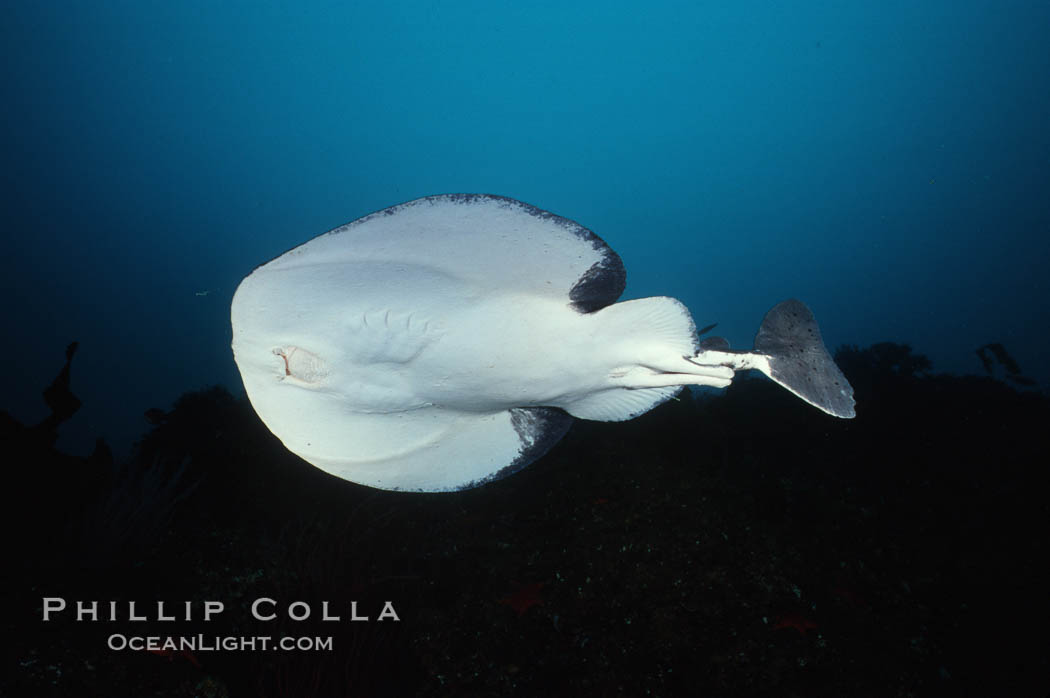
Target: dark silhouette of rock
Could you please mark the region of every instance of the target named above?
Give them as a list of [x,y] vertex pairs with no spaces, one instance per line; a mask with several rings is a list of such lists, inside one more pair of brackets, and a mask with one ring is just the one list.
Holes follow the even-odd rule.
[[41,438],[52,444],[57,437],[57,429],[60,424],[70,419],[81,408],[81,401],[71,392],[71,364],[78,347],[78,342],[74,341],[67,346],[65,353],[65,363],[57,376],[43,392],[44,399],[51,412],[46,418],[33,427],[33,431]]
[[996,372],[996,365],[1000,366],[1005,372],[1004,378],[1020,386],[1030,387],[1037,386],[1036,381],[1023,375],[1019,365],[1009,354],[1001,343],[991,343],[978,348],[976,352],[987,374],[994,377]]
[[[3,442],[22,449],[13,465],[25,476],[0,492],[16,519],[7,527],[11,610],[24,668],[1,691],[16,695],[87,695],[102,676],[119,676],[126,695],[187,695],[204,680],[229,688],[229,695],[718,695],[723,696],[906,695],[1040,695],[1045,692],[1045,629],[1050,623],[1046,578],[1045,426],[1050,420],[1048,398],[989,376],[945,376],[904,343],[841,348],[835,358],[856,389],[858,419],[837,421],[802,403],[766,379],[741,376],[725,392],[686,393],[630,423],[578,422],[548,455],[512,477],[464,493],[412,494],[371,490],[327,475],[290,454],[256,417],[245,397],[216,388],[184,394],[152,427],[128,464],[116,464],[102,440],[89,458],[68,457],[41,440],[28,441],[19,422],[0,412]],[[218,599],[228,611],[207,624],[175,623],[160,630],[175,635],[315,635],[336,637],[335,652],[209,652],[200,665],[108,650],[99,639],[101,623],[42,624],[36,611],[42,592],[89,599]],[[309,621],[256,622],[245,609],[258,597],[304,601],[315,610]],[[542,585],[542,601],[519,615],[500,603],[516,579]],[[347,623],[349,602],[356,599],[361,613],[376,615],[376,603],[394,600],[402,623]],[[319,615],[326,600],[345,620],[329,623]],[[988,360],[1011,375],[993,348],[985,348]]]

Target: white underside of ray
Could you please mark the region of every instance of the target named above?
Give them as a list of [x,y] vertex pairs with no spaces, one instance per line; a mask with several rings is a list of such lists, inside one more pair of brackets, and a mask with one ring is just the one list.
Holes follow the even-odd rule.
[[684,385],[728,386],[735,370],[770,367],[763,355],[698,350],[698,341],[690,314],[676,299],[658,297],[618,303],[587,313],[575,308],[569,293],[613,258],[622,273],[618,258],[598,239],[575,224],[507,199],[453,196],[422,199],[372,215],[309,241],[255,270],[238,287],[231,310],[234,355],[249,398],[264,423],[293,452],[318,467],[348,480],[380,488],[437,491],[473,486],[536,457],[563,433],[567,418],[528,408],[558,408],[576,417],[611,421],[631,419],[674,395]]
[[[274,325],[239,335],[235,350],[248,393],[267,426],[294,452],[327,471],[353,481],[383,487],[430,490],[448,488],[480,480],[512,462],[521,450],[520,435],[512,426],[508,409],[541,406],[560,407],[577,416],[595,419],[627,419],[645,411],[686,384],[728,385],[733,371],[723,366],[699,366],[682,358],[692,353],[686,309],[672,299],[658,298],[617,304],[590,314],[577,313],[565,301],[518,293],[494,293],[484,297],[473,284],[403,264],[399,268],[408,281],[395,295],[422,299],[413,303],[391,303],[387,265],[350,264],[280,270],[257,289],[251,277],[244,283],[260,308],[280,306],[282,289],[297,288],[304,305],[291,317],[267,313]],[[329,292],[329,285],[348,272],[361,282],[350,295]],[[650,334],[661,316],[682,329],[676,337]],[[343,298],[354,298],[349,309]]]
[[[666,297],[619,304],[591,313],[580,313],[569,303],[569,291],[605,253],[566,227],[502,203],[482,200],[476,203],[423,202],[399,208],[394,216],[380,213],[317,238],[258,268],[240,284],[233,303],[234,351],[250,400],[265,423],[291,450],[317,466],[349,480],[378,487],[428,490],[458,488],[488,477],[516,460],[531,436],[513,424],[513,408],[554,407],[591,419],[627,419],[647,410],[689,383],[727,385],[733,371],[723,367],[699,367],[682,360],[695,350],[692,321],[682,304]],[[673,382],[661,377],[668,369],[682,372]]]

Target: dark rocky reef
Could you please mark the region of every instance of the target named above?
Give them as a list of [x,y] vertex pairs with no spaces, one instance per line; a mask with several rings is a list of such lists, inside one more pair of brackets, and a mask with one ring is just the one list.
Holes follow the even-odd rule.
[[[47,398],[53,415],[32,428],[0,413],[0,428],[20,476],[4,489],[8,544],[4,629],[21,647],[0,691],[10,695],[298,696],[682,695],[777,696],[1046,695],[1050,675],[1044,637],[1050,614],[1047,590],[1046,397],[990,377],[942,375],[904,344],[841,348],[835,357],[857,391],[857,419],[833,420],[762,378],[741,377],[724,394],[685,394],[635,421],[612,424],[579,421],[547,456],[512,477],[467,492],[407,495],[371,490],[330,477],[289,454],[256,418],[247,401],[218,388],[184,395],[170,410],[150,411],[151,429],[127,464],[114,464],[103,443],[89,458],[72,458],[53,449],[55,431],[76,412],[69,371],[73,350]],[[210,623],[148,624],[154,634],[332,636],[335,649],[321,652],[218,652],[166,655],[105,649],[107,634],[137,629],[128,623],[40,622],[41,597],[130,600],[222,600],[228,610]],[[355,599],[374,616],[383,600],[393,600],[401,622],[254,621],[247,606],[258,597],[344,605]]]

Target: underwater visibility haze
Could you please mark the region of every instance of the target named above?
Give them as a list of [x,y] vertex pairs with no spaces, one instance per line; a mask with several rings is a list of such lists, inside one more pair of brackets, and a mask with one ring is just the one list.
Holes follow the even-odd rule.
[[[0,374],[0,422],[12,477],[3,492],[11,561],[4,579],[5,628],[23,647],[0,677],[0,693],[15,695],[1046,695],[1048,683],[1045,468],[1050,307],[1050,5],[1009,0],[846,2],[315,2],[14,3],[1,24],[4,254],[0,256],[8,369]],[[78,623],[76,600],[146,604],[152,635],[331,637],[335,647],[296,652],[112,648],[111,638],[137,632],[128,617]],[[226,607],[214,620],[157,621],[156,600],[195,609],[214,599]],[[274,619],[255,616],[256,599],[274,599]],[[297,598],[315,611],[301,622],[287,612]],[[325,603],[345,620],[323,620]]]
[[143,405],[164,407],[186,389],[218,384],[239,390],[224,319],[237,284],[254,266],[326,230],[389,206],[436,193],[473,192],[506,195],[579,222],[617,250],[629,271],[624,299],[666,294],[682,300],[701,326],[714,322],[734,346],[750,347],[757,320],[777,301],[796,296],[812,306],[830,347],[897,339],[930,356],[941,371],[979,371],[974,348],[998,340],[1045,386],[1042,353],[1050,320],[1046,290],[1048,113],[1045,9],[1035,4],[971,2],[867,3],[657,3],[643,10],[629,5],[456,3],[178,3],[159,8],[124,2],[47,9],[17,2],[2,30],[8,69],[4,78],[5,226],[8,248],[2,260],[10,339],[21,347],[19,369],[2,376],[11,409],[29,421],[43,416],[36,385],[70,339],[80,340],[80,392],[90,398],[62,442],[82,453],[102,434],[123,454],[141,433]]

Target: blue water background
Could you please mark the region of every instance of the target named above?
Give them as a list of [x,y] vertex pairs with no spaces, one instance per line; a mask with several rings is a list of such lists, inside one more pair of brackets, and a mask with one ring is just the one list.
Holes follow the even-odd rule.
[[3,167],[0,273],[4,302],[3,407],[29,423],[47,414],[39,392],[58,370],[67,341],[80,340],[72,386],[85,404],[59,444],[83,453],[103,434],[121,455],[146,426],[142,411],[216,382],[241,391],[229,346],[228,307],[237,284],[254,266],[332,227],[394,203],[442,192],[491,192],[518,198],[576,220],[602,236],[625,259],[629,297],[675,295],[691,308],[699,326],[714,322],[736,347],[748,347],[765,310],[781,299],[799,296],[814,308],[830,347],[888,340],[910,343],[944,371],[978,372],[977,346],[1001,340],[1029,374],[1046,384],[1050,325],[1050,50],[1050,3],[1014,0],[646,2],[140,2],[16,3],[0,22]]

